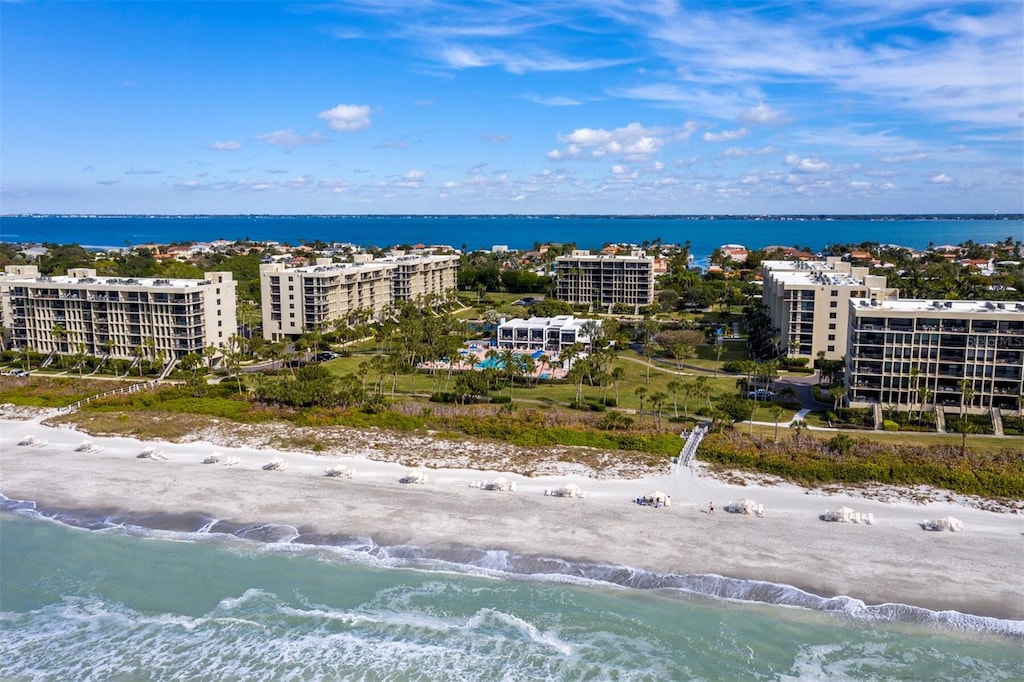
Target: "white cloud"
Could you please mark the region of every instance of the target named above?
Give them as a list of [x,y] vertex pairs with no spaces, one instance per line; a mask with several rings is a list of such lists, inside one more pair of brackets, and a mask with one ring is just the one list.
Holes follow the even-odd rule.
[[403,175],[401,179],[394,183],[394,186],[407,189],[418,189],[422,187],[427,174],[425,171],[415,169],[409,171]]
[[271,145],[292,148],[307,145],[315,145],[323,142],[323,135],[319,132],[315,132],[308,136],[302,136],[289,129],[279,130],[256,136],[257,140],[263,141]]
[[284,185],[287,189],[296,190],[300,190],[308,188],[314,184],[314,178],[309,174],[289,179]]
[[559,136],[559,140],[566,147],[549,151],[547,156],[550,160],[583,159],[599,159],[610,155],[618,157],[625,161],[640,161],[648,159],[659,151],[665,144],[664,135],[670,131],[664,128],[647,128],[636,121],[624,127],[611,130],[599,128],[579,128],[568,134]]
[[216,151],[233,151],[242,148],[242,144],[236,141],[215,141],[209,145],[209,149]]
[[133,167],[126,171],[124,175],[156,175],[165,173],[163,169],[137,169]]
[[723,131],[720,133],[707,132],[702,137],[703,140],[709,142],[716,142],[731,141],[743,138],[747,135],[749,131],[746,127],[742,127],[734,130]]
[[865,190],[869,189],[873,187],[873,183],[865,181],[850,181],[850,187],[856,190]]
[[321,189],[334,194],[341,194],[347,191],[350,186],[346,180],[342,179],[331,179],[325,178],[318,181],[317,186]]
[[789,154],[784,159],[784,163],[794,168],[794,172],[805,173],[817,173],[829,170],[830,166],[828,163],[817,159],[807,158],[802,158],[795,154]]
[[930,177],[928,182],[934,184],[948,184],[952,182],[953,178],[944,173],[940,173]]
[[777,125],[783,121],[784,112],[773,109],[762,102],[756,106],[741,112],[737,117],[738,120],[749,125]]
[[328,126],[331,130],[343,132],[355,132],[367,128],[371,123],[370,118],[371,108],[366,105],[356,105],[340,104],[328,110],[318,113],[318,118],[328,121]]
[[508,136],[504,134],[494,133],[488,134],[481,134],[478,138],[482,141],[499,144],[508,141]]
[[112,186],[117,184],[121,182],[118,178],[113,180],[101,180],[97,181],[97,184],[108,186]]

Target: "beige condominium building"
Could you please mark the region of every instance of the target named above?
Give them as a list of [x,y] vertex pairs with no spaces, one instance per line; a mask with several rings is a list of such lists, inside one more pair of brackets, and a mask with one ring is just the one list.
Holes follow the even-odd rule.
[[965,407],[970,413],[986,412],[993,408],[1017,412],[1021,411],[1024,382],[1024,302],[982,301],[882,300],[852,299],[849,304],[850,332],[846,353],[846,399],[851,406],[862,407],[877,403],[883,406],[894,405],[901,409],[922,409],[931,405]]
[[841,359],[845,353],[848,327],[848,303],[851,298],[881,300],[897,296],[897,290],[888,288],[885,277],[869,275],[866,267],[855,267],[835,256],[822,261],[776,260],[762,262],[763,288],[762,299],[769,310],[772,325],[777,334],[782,354],[792,358],[804,357],[814,359],[821,351],[829,361]]
[[130,359],[141,355],[150,359],[174,360],[191,353],[201,353],[205,347],[225,347],[237,332],[236,313],[236,283],[229,272],[208,272],[203,279],[119,278],[96,275],[95,269],[71,269],[63,276],[40,276],[35,266],[7,266],[5,276],[0,282],[3,295],[4,319],[14,348],[28,348],[41,353],[70,354],[83,353],[90,356]]
[[263,337],[271,341],[294,337],[314,329],[320,329],[342,321],[359,312],[365,312],[372,319],[377,319],[397,301],[420,301],[431,295],[444,296],[457,286],[458,255],[397,256],[375,259],[365,254],[358,254],[351,263],[332,263],[330,259],[319,258],[314,265],[288,269],[281,263],[265,263],[260,267]]
[[637,308],[649,305],[654,302],[654,258],[638,250],[626,255],[615,255],[593,254],[584,250],[574,250],[571,255],[556,257],[556,298],[574,305],[592,305],[602,308],[609,308],[617,303]]

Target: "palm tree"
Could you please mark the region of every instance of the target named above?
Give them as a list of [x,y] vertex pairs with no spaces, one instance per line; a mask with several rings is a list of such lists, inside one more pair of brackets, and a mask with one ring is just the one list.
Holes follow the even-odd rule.
[[639,398],[640,404],[639,414],[640,414],[642,419],[644,400],[648,392],[647,388],[643,386],[635,388],[635,395]]
[[617,406],[619,400],[618,389],[620,383],[625,376],[625,372],[624,368],[620,366],[613,367],[609,373],[609,377],[614,389],[614,395],[616,404]]
[[689,397],[695,388],[695,383],[688,381],[683,381],[680,385],[680,391],[683,397],[684,411],[684,417],[688,419],[688,401]]
[[834,400],[834,410],[838,410],[840,402],[846,393],[845,386],[840,384],[830,385],[828,393]]
[[775,428],[774,437],[774,441],[778,443],[778,429],[779,421],[785,410],[782,406],[776,403],[770,408],[770,412],[774,420]]
[[681,386],[681,382],[676,380],[672,380],[667,383],[667,387],[673,399],[674,417],[678,417],[677,393]]
[[962,421],[965,415],[967,406],[973,402],[973,398],[975,394],[973,388],[973,383],[967,378],[959,380],[958,387],[961,393],[960,408],[960,415]]
[[920,422],[923,418],[924,405],[930,402],[934,394],[933,390],[927,386],[922,386],[918,388],[918,394],[920,398],[919,420]]
[[500,352],[498,356],[499,360],[502,364],[503,372],[508,380],[509,384],[509,397],[512,401],[514,383],[516,376],[522,374],[522,367],[519,354],[515,352],[512,348],[507,348]]
[[716,358],[716,364],[715,368],[714,375],[717,379],[717,377],[721,363],[721,357],[724,351],[724,344],[719,342],[714,346],[714,351]]
[[704,376],[699,376],[694,381],[694,394],[698,399],[703,398],[705,399],[709,410],[713,409],[711,401],[711,389],[708,377]]
[[662,408],[668,396],[667,394],[662,391],[656,391],[651,396],[652,407],[656,412],[658,429],[660,430],[662,426]]

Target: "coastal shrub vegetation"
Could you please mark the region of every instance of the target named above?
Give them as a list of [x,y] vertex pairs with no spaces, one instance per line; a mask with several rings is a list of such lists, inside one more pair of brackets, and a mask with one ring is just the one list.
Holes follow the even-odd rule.
[[815,486],[831,483],[874,483],[901,485],[929,485],[965,494],[1019,499],[1024,497],[1024,455],[1018,447],[988,453],[962,452],[960,448],[946,444],[933,446],[913,446],[874,442],[839,434],[827,441],[803,435],[802,439],[788,438],[777,442],[752,440],[736,432],[725,431],[706,436],[698,451],[698,458],[717,468],[746,470],[775,475],[804,485]]

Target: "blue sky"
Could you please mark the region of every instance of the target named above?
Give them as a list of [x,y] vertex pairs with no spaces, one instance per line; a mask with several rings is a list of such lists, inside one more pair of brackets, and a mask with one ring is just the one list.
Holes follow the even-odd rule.
[[915,0],[844,0],[840,2],[563,0],[473,2],[370,0],[340,3],[1,2],[0,9],[0,174],[3,213],[843,213],[1022,212],[1024,206],[1024,3]]

